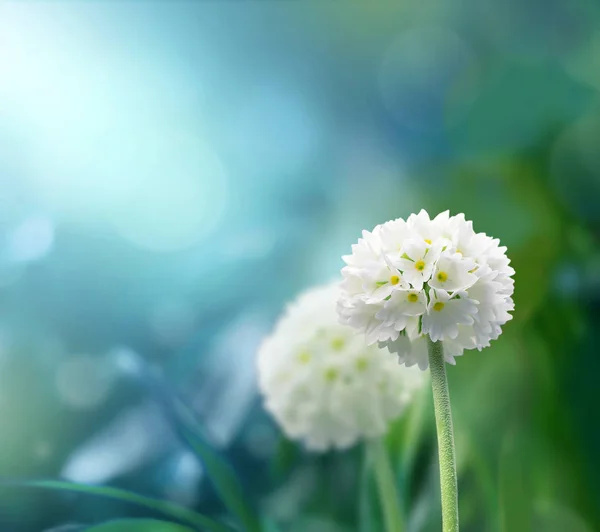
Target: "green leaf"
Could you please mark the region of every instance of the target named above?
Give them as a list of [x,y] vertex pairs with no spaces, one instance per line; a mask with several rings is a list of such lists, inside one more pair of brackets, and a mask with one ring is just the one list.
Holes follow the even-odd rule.
[[201,461],[207,474],[211,480],[216,491],[226,506],[239,520],[247,532],[261,532],[260,520],[246,499],[240,482],[233,469],[212,447],[207,441],[200,426],[193,415],[181,401],[174,397],[167,397],[168,405],[168,413],[172,415],[177,430]]
[[65,491],[101,496],[139,505],[153,510],[169,517],[193,526],[200,530],[210,532],[235,532],[231,528],[203,515],[172,503],[147,497],[128,491],[110,487],[95,486],[59,481],[25,481],[13,484],[19,486]]
[[170,522],[148,519],[123,519],[109,522],[87,528],[85,532],[194,532],[190,528]]

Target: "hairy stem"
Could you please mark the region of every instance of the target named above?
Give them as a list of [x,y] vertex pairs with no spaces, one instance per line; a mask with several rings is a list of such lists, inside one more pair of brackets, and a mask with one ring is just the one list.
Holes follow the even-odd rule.
[[428,350],[438,440],[440,471],[443,532],[458,532],[459,528],[457,475],[453,429],[450,400],[442,342],[433,342],[428,338]]

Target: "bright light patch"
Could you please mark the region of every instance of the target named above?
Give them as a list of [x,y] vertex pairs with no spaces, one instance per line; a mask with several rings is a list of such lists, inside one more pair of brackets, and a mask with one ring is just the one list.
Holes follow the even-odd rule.
[[9,258],[16,262],[25,262],[34,261],[42,258],[51,250],[54,240],[54,226],[51,220],[41,217],[33,217],[28,218],[14,229],[9,236],[7,245]]
[[157,251],[170,251],[188,248],[202,239],[218,224],[227,201],[227,178],[219,158],[202,141],[188,136],[188,131],[169,115],[172,109],[198,112],[189,90],[189,81],[173,68],[173,61],[153,57],[152,61],[127,49],[101,46],[86,30],[89,19],[82,20],[81,27],[74,28],[70,14],[66,10],[13,3],[0,5],[0,101],[7,117],[28,132],[25,142],[30,156],[31,169],[23,179],[30,195],[55,212],[78,219],[94,217],[113,221],[119,232],[137,246]]
[[144,464],[160,453],[171,443],[172,434],[158,407],[149,401],[139,406],[129,408],[119,414],[107,425],[102,428],[86,442],[72,452],[66,461],[60,476],[68,480],[92,484],[105,483],[116,477],[138,469]]
[[174,251],[188,248],[196,244],[211,233],[220,222],[228,201],[228,176],[218,156],[204,143],[195,137],[164,134],[146,146],[139,145],[138,157],[132,157],[131,162],[135,161],[135,167],[131,168],[140,178],[136,187],[125,202],[111,211],[111,217],[120,234],[140,247],[156,251]]
[[175,458],[173,463],[169,464],[169,477],[165,483],[165,495],[168,499],[187,506],[192,506],[197,503],[199,497],[198,486],[203,474],[203,469],[198,459],[193,453],[186,451],[181,451]]
[[144,363],[139,354],[125,346],[116,346],[108,352],[107,357],[116,370],[121,372],[126,375],[138,375],[143,369]]

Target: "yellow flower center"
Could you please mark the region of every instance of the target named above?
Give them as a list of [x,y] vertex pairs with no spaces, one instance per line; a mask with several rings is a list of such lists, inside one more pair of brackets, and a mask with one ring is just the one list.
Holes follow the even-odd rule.
[[345,340],[342,338],[338,337],[331,339],[331,346],[333,350],[338,351],[342,350],[345,344]]
[[324,376],[326,381],[331,382],[335,381],[337,379],[338,375],[338,370],[334,368],[329,368],[325,371]]
[[445,303],[439,301],[434,304],[433,309],[435,311],[440,311],[444,308],[445,304]]
[[415,293],[410,293],[407,297],[407,299],[409,302],[414,303],[418,301],[418,295]]
[[368,365],[368,360],[365,358],[360,358],[356,360],[356,367],[358,371],[363,371],[367,369]]
[[312,357],[311,353],[307,351],[302,351],[298,356],[298,361],[302,364],[308,364],[310,361]]
[[432,244],[432,241],[429,239],[424,239],[425,242],[430,245]]
[[436,276],[437,280],[442,283],[447,281],[448,277],[448,275],[446,272],[440,271],[439,271]]
[[395,275],[394,275],[390,277],[390,283],[393,285],[397,285],[400,281],[400,280],[399,276]]
[[425,262],[422,260],[420,260],[415,263],[415,269],[419,271],[423,271],[425,268]]

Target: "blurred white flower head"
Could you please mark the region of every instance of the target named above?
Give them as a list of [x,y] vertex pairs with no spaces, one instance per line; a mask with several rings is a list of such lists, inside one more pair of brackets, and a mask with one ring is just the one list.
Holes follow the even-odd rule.
[[363,231],[363,237],[352,248],[352,254],[344,257],[342,292],[337,304],[340,321],[364,333],[369,345],[376,344],[398,354],[400,363],[427,369],[428,361],[426,334],[434,341],[443,341],[445,360],[452,364],[465,349],[482,349],[501,334],[501,326],[513,317],[508,312],[513,310],[514,270],[498,240],[474,231],[471,222],[465,220],[464,213],[452,217],[447,210],[431,219],[424,209],[417,215],[411,214],[406,221],[400,218],[377,226],[372,232]]
[[258,359],[259,381],[266,408],[275,418],[289,438],[302,440],[309,450],[322,451],[332,448],[341,449],[351,446],[360,439],[377,437],[387,432],[388,423],[400,415],[424,380],[424,374],[416,369],[404,368],[385,352],[374,345],[368,347],[364,338],[351,328],[340,324],[335,309],[340,290],[337,283],[308,290],[289,305],[270,336],[265,339],[259,351]]

